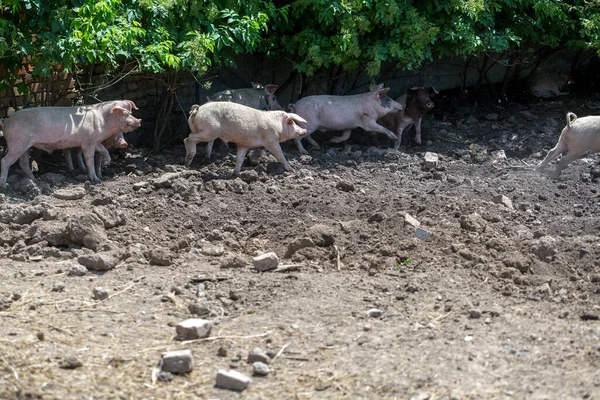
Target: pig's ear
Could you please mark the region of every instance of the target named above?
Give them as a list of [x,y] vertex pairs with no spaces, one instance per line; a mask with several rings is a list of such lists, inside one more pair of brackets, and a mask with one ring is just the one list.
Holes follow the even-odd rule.
[[264,86],[259,83],[253,82],[251,82],[252,87],[255,89],[262,89],[263,87]]
[[386,95],[386,93],[391,89],[389,88],[382,88],[377,91],[377,97],[381,98],[382,96]]
[[279,85],[269,84],[265,86],[265,92],[270,95],[270,94],[274,94],[278,87],[278,86]]
[[131,105],[132,109],[137,110],[138,110],[138,108],[133,101],[129,100],[128,101]]
[[111,109],[111,113],[119,112],[122,113],[130,113],[130,110],[128,110],[124,108],[119,106],[116,106]]
[[434,88],[436,87],[431,86],[428,89],[430,97],[431,96],[440,94],[439,93],[439,91]]
[[384,89],[384,83],[380,83],[380,84],[376,86],[376,91],[380,91],[380,90]]
[[302,124],[306,124],[307,122],[305,119],[298,115],[293,113],[287,113],[286,117],[286,121],[288,124],[292,122],[292,121],[297,123],[298,125]]

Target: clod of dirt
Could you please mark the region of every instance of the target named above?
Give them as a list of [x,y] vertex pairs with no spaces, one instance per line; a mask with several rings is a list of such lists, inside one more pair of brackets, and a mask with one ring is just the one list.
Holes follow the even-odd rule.
[[88,269],[84,266],[79,264],[73,264],[67,273],[68,276],[83,276],[87,274],[88,273]]
[[304,248],[311,247],[315,247],[315,242],[314,244],[313,240],[308,237],[303,237],[294,240],[289,244],[286,252],[284,256],[284,258],[289,258],[293,256],[296,252]]
[[70,217],[67,222],[66,227],[66,231],[70,240],[74,243],[83,245],[95,251],[108,241],[104,226],[104,222],[97,216],[91,213],[86,213],[81,215]]
[[77,258],[77,261],[82,265],[86,267],[91,270],[97,270],[104,271],[113,269],[117,265],[120,260],[121,252],[117,250],[118,251],[112,251],[96,253],[94,254],[82,255]]
[[41,205],[36,205],[34,206],[24,206],[26,207],[19,206],[13,207],[0,211],[0,222],[7,224],[11,223],[22,224],[30,224],[37,219],[42,218],[45,208]]
[[205,317],[210,315],[212,311],[211,310],[211,309],[204,304],[195,303],[191,303],[188,305],[188,309],[191,314],[201,317]]
[[207,256],[219,256],[223,255],[225,250],[223,245],[219,244],[214,244],[206,242],[202,242],[197,250],[200,253]]
[[335,236],[334,229],[329,226],[321,224],[316,224],[307,229],[305,233],[313,241],[316,246],[323,247],[333,245],[335,242]]
[[530,260],[521,253],[519,252],[514,252],[506,257],[503,262],[507,267],[514,268],[518,270],[522,273],[527,273],[530,268]]
[[222,268],[243,268],[247,266],[248,264],[247,260],[242,257],[242,256],[235,254],[227,254],[222,260],[220,266]]
[[94,214],[100,218],[103,222],[106,229],[109,229],[117,226],[126,225],[126,220],[125,213],[118,209],[114,208],[110,208],[106,206],[98,206],[93,209]]
[[478,213],[473,213],[468,215],[462,215],[460,218],[460,225],[462,229],[472,232],[483,233],[486,229],[487,223]]
[[511,199],[504,195],[499,195],[501,194],[494,196],[493,199],[494,203],[498,204],[502,204],[508,208],[510,209],[514,209]]
[[66,225],[64,221],[48,220],[39,220],[33,222],[30,227],[29,232],[30,237],[29,244],[34,244],[45,241],[49,244],[56,247],[70,245],[69,236],[66,230]]
[[469,318],[474,319],[478,319],[482,316],[482,312],[480,310],[476,309],[471,309],[469,312]]
[[175,258],[175,254],[171,251],[167,249],[158,247],[149,251],[147,255],[148,260],[151,265],[164,266],[168,266],[172,264],[172,259]]
[[51,291],[54,292],[64,292],[65,287],[64,283],[60,282],[55,282],[52,287]]
[[52,194],[55,198],[63,200],[77,200],[83,198],[87,193],[86,189],[82,186],[76,186],[66,189],[61,189],[55,190]]
[[345,181],[338,181],[335,187],[340,190],[344,192],[351,192],[355,191],[355,187],[353,183]]
[[534,254],[538,256],[540,260],[548,262],[552,261],[554,257],[558,251],[556,246],[557,241],[554,237],[548,236],[544,236],[534,241],[531,250]]
[[84,365],[83,364],[80,360],[75,357],[71,356],[69,356],[59,361],[59,367],[63,369],[75,369],[80,367]]

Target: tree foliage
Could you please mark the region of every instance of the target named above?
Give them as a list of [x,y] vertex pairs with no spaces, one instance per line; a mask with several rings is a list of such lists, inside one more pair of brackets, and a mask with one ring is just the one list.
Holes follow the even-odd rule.
[[1,83],[5,87],[15,83],[17,74],[26,66],[34,75],[47,76],[56,71],[75,72],[88,65],[101,64],[114,71],[124,64],[135,64],[140,71],[160,72],[189,71],[202,75],[210,66],[233,65],[236,55],[262,53],[292,62],[296,70],[310,76],[325,68],[336,66],[348,71],[361,70],[376,77],[384,63],[392,62],[405,69],[417,69],[423,62],[445,56],[465,57],[542,47],[551,49],[564,47],[600,50],[600,0],[586,0],[316,0],[275,1],[257,0],[0,0],[0,62],[5,73]]

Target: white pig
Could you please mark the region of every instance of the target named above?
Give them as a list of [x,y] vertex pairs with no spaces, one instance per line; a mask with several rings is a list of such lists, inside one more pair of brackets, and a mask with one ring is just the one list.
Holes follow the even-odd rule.
[[[124,137],[123,133],[119,133],[112,136],[102,142],[100,146],[97,147],[95,157],[95,163],[96,173],[99,178],[102,179],[102,168],[110,164],[111,158],[108,149],[115,148],[121,149],[128,147],[128,144]],[[74,167],[72,159],[72,149],[66,149],[64,152],[66,162],[68,170],[73,171]],[[81,149],[77,149],[75,152],[79,167],[86,172],[86,168],[83,159],[83,155]]]
[[90,181],[96,182],[100,180],[95,172],[94,163],[94,155],[96,151],[103,152],[107,150],[100,144],[108,138],[121,132],[129,132],[141,126],[141,120],[134,117],[131,113],[132,109],[137,109],[134,103],[128,100],[117,100],[104,102],[92,105],[73,107],[44,107],[30,108],[17,111],[4,123],[3,130],[7,144],[8,152],[1,161],[0,187],[5,188],[9,168],[18,160],[21,168],[29,179],[35,180],[30,168],[28,150],[32,147],[48,151],[78,147],[82,148]]
[[[216,93],[209,97],[207,97],[207,102],[227,101],[248,106],[260,110],[284,110],[279,104],[275,95],[278,85],[270,84],[264,86],[258,83],[252,82],[253,88],[233,89],[229,89]],[[210,141],[207,145],[205,158],[209,160],[211,156],[214,143],[214,141]]]
[[[347,140],[350,136],[352,129],[357,128],[385,134],[392,140],[397,140],[397,136],[388,129],[378,124],[377,120],[390,112],[403,110],[403,106],[386,95],[390,88],[384,88],[382,83],[377,89],[363,94],[343,96],[323,95],[307,96],[288,106],[291,112],[294,112],[307,120],[307,133],[306,137],[310,144],[318,148],[318,144],[309,136],[316,131],[343,131],[342,136],[334,138],[330,141],[337,143]],[[306,148],[302,147],[301,138],[297,138],[296,144],[299,151],[303,154],[307,154]]]
[[237,144],[237,158],[234,173],[239,174],[247,151],[252,148],[264,147],[272,153],[288,172],[294,171],[285,158],[279,143],[288,140],[306,135],[306,130],[296,124],[306,124],[306,120],[295,114],[282,111],[263,111],[235,103],[225,102],[210,102],[200,106],[196,105],[192,106],[188,120],[191,133],[184,141],[186,151],[185,166],[189,167],[196,153],[196,145],[200,142],[208,142],[219,138],[226,142],[233,142]]
[[568,112],[566,116],[566,126],[562,131],[558,142],[554,148],[550,150],[545,158],[536,168],[537,172],[543,170],[547,165],[551,161],[566,151],[567,155],[563,156],[556,166],[553,176],[558,177],[563,169],[571,162],[582,157],[588,152],[592,152],[596,153],[600,152],[600,116],[589,116],[578,118],[573,112]]

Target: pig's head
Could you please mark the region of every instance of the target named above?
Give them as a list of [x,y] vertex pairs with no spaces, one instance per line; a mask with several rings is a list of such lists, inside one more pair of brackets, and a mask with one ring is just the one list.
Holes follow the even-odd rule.
[[281,112],[282,124],[282,132],[278,141],[283,142],[292,139],[303,137],[307,134],[307,129],[303,126],[306,126],[307,122],[304,118],[296,114],[292,113]]
[[257,89],[264,89],[264,86],[262,84],[254,82],[251,82],[252,88]]
[[119,132],[129,132],[134,130],[140,127],[142,120],[134,117],[131,112],[133,108],[136,110],[138,109],[133,101],[125,100],[119,105],[114,106],[111,110],[111,115],[113,115],[119,127]]
[[419,115],[422,115],[429,111],[435,106],[431,98],[440,93],[432,86],[428,87],[414,87],[407,90],[406,97],[406,108],[410,109],[411,113],[415,113]]
[[197,148],[197,144],[192,138],[188,137],[184,139],[184,144],[186,152],[185,157],[185,168],[189,168],[195,155],[196,155]]
[[278,89],[278,85],[270,84],[269,84],[264,87],[264,91],[265,91],[268,108],[270,110],[283,110],[283,109],[278,102],[274,92]]
[[565,88],[569,85],[575,83],[575,82],[569,72],[562,72],[558,74],[558,83],[559,87],[561,90]]
[[383,88],[383,84],[381,84],[376,88],[369,91],[375,96],[375,100],[380,107],[380,116],[382,116],[392,112],[399,112],[405,108],[400,103],[395,101],[386,94],[391,89],[387,88]]

